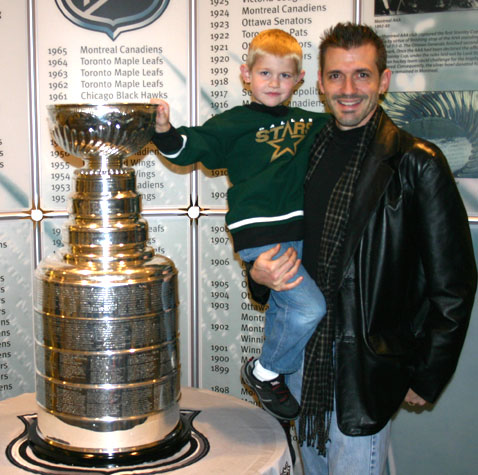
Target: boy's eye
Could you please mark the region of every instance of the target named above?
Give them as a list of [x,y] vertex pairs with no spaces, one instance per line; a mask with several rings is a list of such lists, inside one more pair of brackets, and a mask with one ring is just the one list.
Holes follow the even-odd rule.
[[288,79],[292,77],[292,75],[288,73],[282,73],[281,76],[283,78]]

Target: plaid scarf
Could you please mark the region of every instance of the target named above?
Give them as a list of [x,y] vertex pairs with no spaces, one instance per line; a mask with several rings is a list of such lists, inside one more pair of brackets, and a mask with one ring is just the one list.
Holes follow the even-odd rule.
[[[299,441],[301,445],[305,440],[308,446],[317,447],[319,455],[325,455],[334,403],[334,361],[333,350],[335,334],[336,297],[338,290],[337,266],[348,223],[351,202],[354,194],[355,185],[360,172],[363,159],[366,155],[372,139],[375,135],[382,112],[380,106],[365,127],[343,172],[332,191],[326,211],[319,250],[316,282],[326,298],[327,313],[316,329],[306,346],[302,387],[301,410],[299,421]],[[312,147],[308,173],[305,180],[307,184],[319,163],[324,156],[334,132],[333,118],[319,133]]]

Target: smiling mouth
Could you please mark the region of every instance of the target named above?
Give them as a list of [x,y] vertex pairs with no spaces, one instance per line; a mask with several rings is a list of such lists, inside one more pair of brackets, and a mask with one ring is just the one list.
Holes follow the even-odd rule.
[[336,101],[341,105],[346,107],[350,107],[358,105],[362,100],[362,98],[358,97],[360,98],[337,98]]

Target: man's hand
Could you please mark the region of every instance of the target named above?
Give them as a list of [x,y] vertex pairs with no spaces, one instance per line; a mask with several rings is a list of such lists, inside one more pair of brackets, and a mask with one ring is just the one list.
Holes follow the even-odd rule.
[[411,406],[415,406],[416,405],[422,407],[428,402],[422,398],[416,393],[411,389],[409,389],[405,397],[404,402]]
[[264,285],[276,291],[289,290],[297,286],[302,282],[303,278],[299,277],[292,282],[287,282],[294,277],[297,272],[301,261],[297,257],[297,252],[292,248],[287,249],[285,253],[275,260],[274,258],[280,250],[280,243],[273,248],[264,252],[256,259],[250,273],[251,278],[257,283]]
[[155,127],[155,131],[158,133],[164,133],[168,131],[171,127],[169,119],[170,112],[169,105],[166,101],[157,98],[153,98],[149,102],[153,104],[157,104],[156,118]]

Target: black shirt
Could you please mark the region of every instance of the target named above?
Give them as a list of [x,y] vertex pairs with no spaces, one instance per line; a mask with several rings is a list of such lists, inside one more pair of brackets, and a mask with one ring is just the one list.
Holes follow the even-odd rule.
[[302,263],[312,278],[316,279],[318,257],[322,232],[329,199],[336,184],[343,172],[354,151],[356,145],[363,131],[363,126],[345,131],[339,129],[334,123],[334,132],[328,147],[305,188],[304,217],[305,232],[303,257]]

